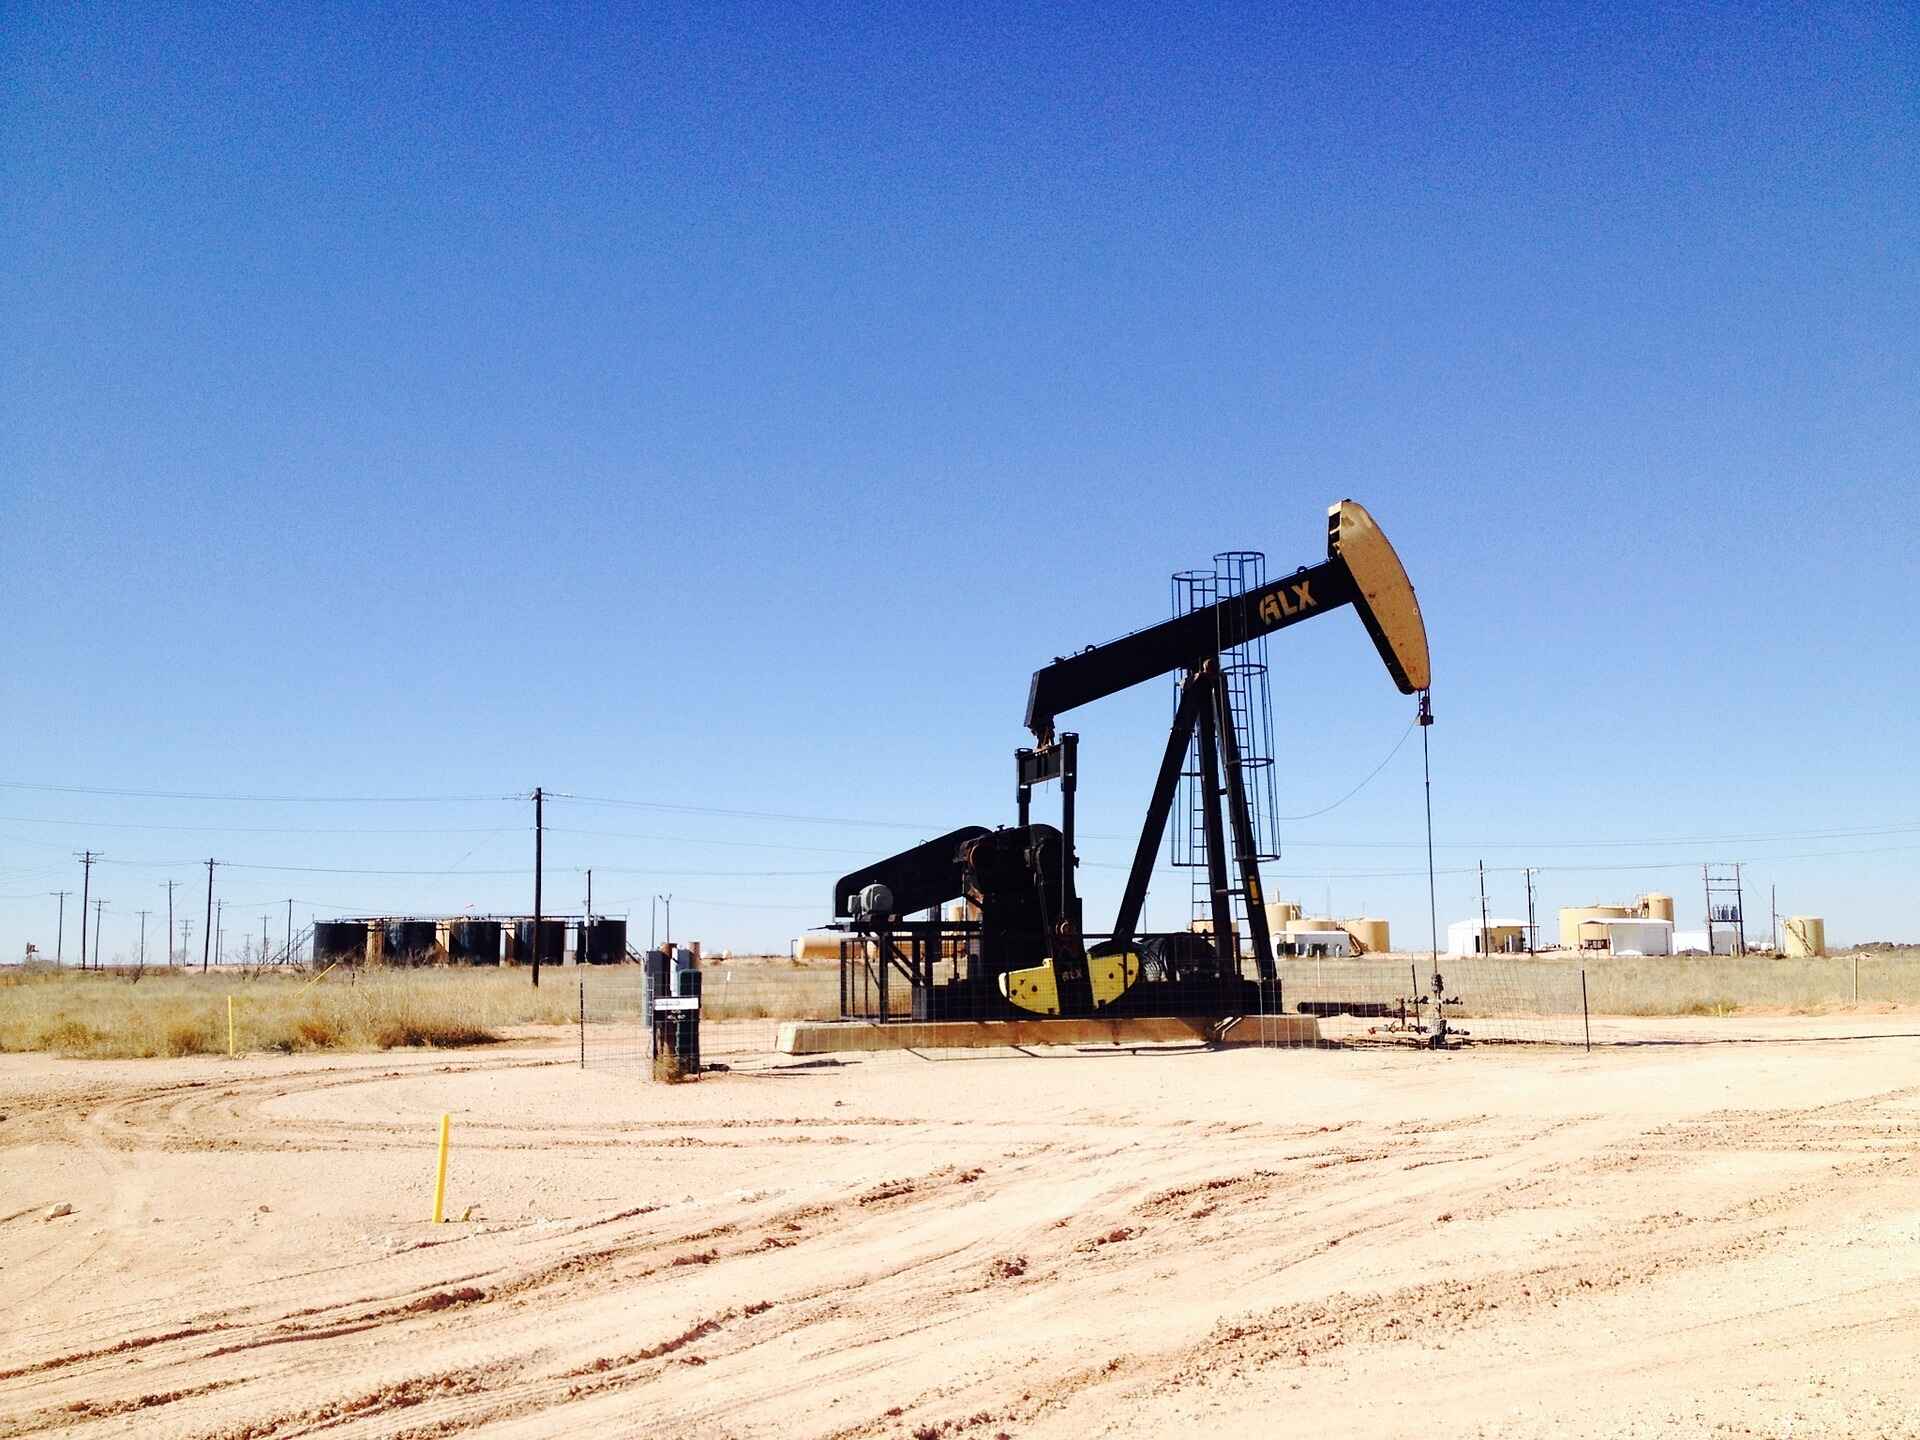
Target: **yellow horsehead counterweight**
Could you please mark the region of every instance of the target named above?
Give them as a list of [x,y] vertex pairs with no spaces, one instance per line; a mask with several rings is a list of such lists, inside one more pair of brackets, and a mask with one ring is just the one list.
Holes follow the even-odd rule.
[[[1018,1007],[1042,1015],[1058,1015],[1061,1011],[1060,994],[1053,961],[1049,960],[1037,966],[1002,973],[999,983],[1002,996]],[[1138,954],[1130,951],[1122,955],[1089,957],[1087,966],[1094,1007],[1100,1008],[1112,1003],[1139,979],[1141,966]]]

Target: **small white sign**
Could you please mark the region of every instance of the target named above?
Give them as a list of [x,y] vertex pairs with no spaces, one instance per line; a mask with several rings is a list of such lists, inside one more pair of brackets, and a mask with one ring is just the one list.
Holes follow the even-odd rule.
[[700,1007],[699,997],[663,997],[654,999],[653,1005],[655,1012],[697,1011]]

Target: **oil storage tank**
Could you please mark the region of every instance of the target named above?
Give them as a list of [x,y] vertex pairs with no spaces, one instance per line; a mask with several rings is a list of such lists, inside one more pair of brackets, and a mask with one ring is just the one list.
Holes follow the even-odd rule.
[[[540,957],[542,965],[559,965],[564,962],[567,925],[564,920],[544,920],[539,921]],[[531,965],[534,959],[535,922],[529,918],[515,922],[513,956],[516,964]]]
[[462,919],[451,922],[448,932],[448,958],[451,963],[465,965],[499,965],[501,958],[501,923],[491,920]]
[[1568,950],[1578,950],[1583,944],[1582,926],[1592,922],[1633,917],[1637,908],[1620,905],[1596,905],[1581,907],[1562,907],[1559,912],[1560,948]]
[[1342,925],[1360,946],[1360,953],[1384,953],[1390,950],[1390,927],[1387,919],[1375,917],[1362,917],[1342,921]]
[[402,919],[387,921],[385,929],[385,958],[388,965],[407,966],[431,963],[436,957],[438,946],[438,925],[434,920]]
[[1786,918],[1782,926],[1785,953],[1788,957],[1807,958],[1823,956],[1828,952],[1823,917],[1807,916],[1792,916]]
[[359,965],[365,957],[368,935],[367,924],[357,921],[316,921],[313,926],[312,947],[313,964],[317,969],[337,964]]
[[581,926],[577,958],[581,963],[598,964],[616,964],[625,960],[627,944],[627,922],[623,919],[598,918]]

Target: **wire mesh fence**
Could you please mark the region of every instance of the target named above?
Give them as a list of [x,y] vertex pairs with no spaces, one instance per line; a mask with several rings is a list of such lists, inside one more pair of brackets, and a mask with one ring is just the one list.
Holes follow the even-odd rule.
[[[780,1024],[793,1020],[838,1018],[840,1005],[838,968],[777,961],[761,963],[714,962],[701,967],[701,1050],[704,1060],[739,1065],[776,1055]],[[653,1054],[644,969],[638,966],[590,967],[579,971],[581,1065],[585,1068],[650,1073]]]
[[[1277,983],[1225,1035],[1231,1043],[1275,1047],[1397,1045],[1450,1048],[1484,1044],[1581,1045],[1590,1041],[1590,1016],[1727,1015],[1752,1010],[1812,1013],[1869,1006],[1902,1007],[1920,1004],[1920,951],[1801,959],[1757,956],[1716,958],[1569,956],[1282,958]],[[783,1022],[841,1018],[841,980],[836,966],[757,959],[749,962],[715,961],[703,966],[701,1049],[705,1061],[738,1069],[779,1063],[779,1032]],[[653,1061],[644,971],[637,966],[580,968],[580,1059],[584,1067],[647,1074]]]
[[1395,957],[1287,958],[1278,961],[1279,980],[1270,990],[1263,987],[1261,1012],[1235,1028],[1240,1042],[1277,1046],[1374,1043],[1409,1043],[1434,1047],[1476,1043],[1586,1044],[1589,1035],[1581,968],[1515,958]]

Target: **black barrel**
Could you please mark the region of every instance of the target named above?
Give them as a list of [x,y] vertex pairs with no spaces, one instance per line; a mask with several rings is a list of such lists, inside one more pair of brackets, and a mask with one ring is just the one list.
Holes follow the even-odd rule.
[[623,919],[598,918],[581,926],[578,958],[583,963],[596,964],[616,964],[625,961],[627,944],[627,922]]
[[[564,920],[541,920],[539,924],[541,939],[540,959],[542,964],[558,966],[564,962],[567,925]],[[517,964],[532,965],[534,958],[535,921],[528,919],[515,922],[514,955]]]
[[385,959],[387,964],[397,966],[421,965],[432,962],[438,941],[438,924],[432,920],[405,919],[387,921],[385,943]]
[[453,921],[449,928],[449,961],[454,964],[475,965],[499,965],[501,957],[502,926],[498,921],[466,919]]
[[313,926],[312,947],[313,965],[319,968],[341,963],[358,964],[364,959],[368,932],[365,922],[347,921],[316,921]]

